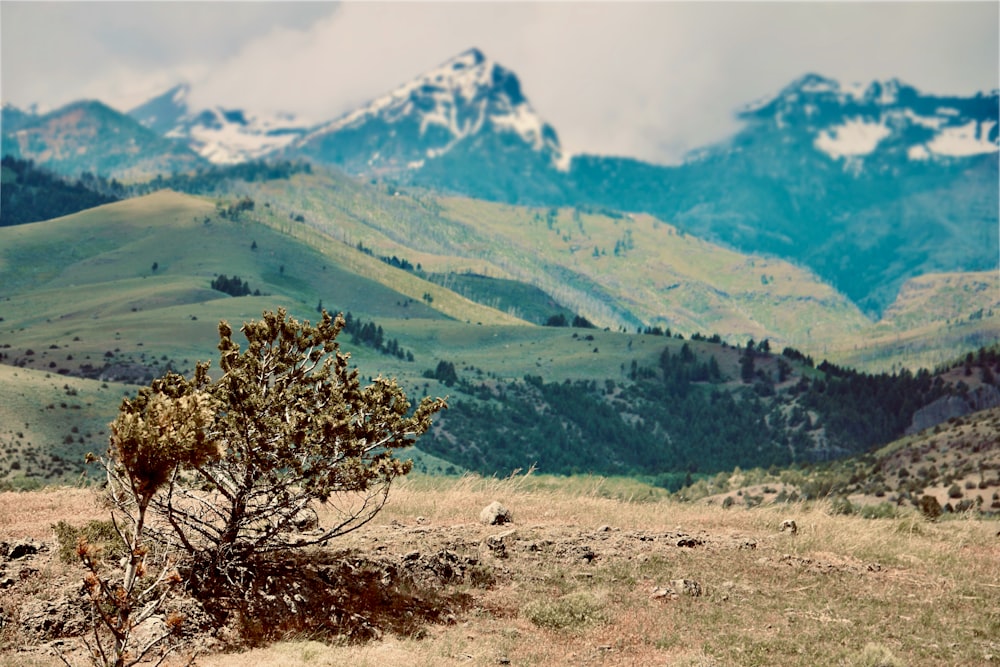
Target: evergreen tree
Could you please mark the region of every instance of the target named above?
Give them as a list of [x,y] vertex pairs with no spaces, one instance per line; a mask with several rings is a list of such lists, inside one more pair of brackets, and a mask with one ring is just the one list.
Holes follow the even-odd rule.
[[[245,351],[234,341],[232,328],[224,321],[219,324],[221,377],[214,381],[208,375],[208,363],[199,363],[191,381],[172,373],[142,391],[135,400],[123,402],[120,426],[114,439],[107,466],[122,482],[122,488],[161,517],[155,528],[159,541],[187,552],[198,565],[192,572],[192,585],[223,582],[255,554],[316,544],[346,533],[371,520],[383,506],[393,479],[410,471],[412,463],[394,458],[393,451],[409,446],[430,427],[431,417],[445,406],[443,400],[424,399],[414,411],[396,381],[379,378],[364,388],[336,341],[344,322],[324,312],[318,325],[296,321],[281,309],[244,324],[241,330],[248,342]],[[146,414],[156,402],[189,401],[205,418],[198,422],[170,418],[146,420],[154,429],[127,429],[139,416]],[[335,521],[307,537],[290,535],[289,530],[304,514],[314,514],[312,503],[334,500]],[[197,432],[180,447],[160,435],[185,432],[193,428]]]

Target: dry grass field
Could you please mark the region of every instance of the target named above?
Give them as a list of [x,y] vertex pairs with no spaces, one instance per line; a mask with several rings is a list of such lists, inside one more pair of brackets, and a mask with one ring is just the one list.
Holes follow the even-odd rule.
[[[1000,665],[1000,523],[957,514],[932,524],[910,509],[894,520],[834,515],[826,502],[727,508],[667,500],[662,491],[627,480],[520,475],[506,479],[410,477],[395,485],[388,506],[372,523],[328,546],[327,556],[380,564],[384,572],[409,572],[408,608],[369,610],[373,618],[412,615],[422,601],[441,600],[448,608],[433,620],[383,624],[373,640],[355,641],[291,631],[280,641],[242,650],[200,637],[189,644],[200,651],[195,663],[206,667],[418,665]],[[0,591],[0,666],[61,665],[44,644],[21,629],[18,615],[28,600],[53,596],[52,586],[82,578],[82,569],[57,561],[53,523],[62,520],[77,525],[105,516],[91,490],[62,489],[0,494],[0,541],[37,540],[51,547],[28,562],[10,561],[0,565],[12,582]],[[479,510],[496,499],[512,511],[512,523],[490,527],[479,522]],[[797,522],[797,534],[779,529],[786,518]],[[309,607],[312,615],[335,611]]]

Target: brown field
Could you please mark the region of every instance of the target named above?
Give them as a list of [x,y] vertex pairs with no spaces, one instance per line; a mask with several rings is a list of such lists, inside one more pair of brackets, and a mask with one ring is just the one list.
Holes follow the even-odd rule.
[[[442,599],[452,606],[440,619],[410,625],[404,634],[384,628],[379,638],[359,642],[292,632],[282,641],[251,649],[218,651],[219,644],[195,637],[196,664],[211,667],[374,665],[1000,665],[1000,523],[965,514],[929,523],[911,509],[894,519],[867,519],[831,514],[827,502],[728,508],[669,500],[658,490],[630,481],[587,477],[563,479],[524,475],[505,479],[411,477],[397,484],[383,513],[372,523],[330,545],[329,550],[398,565],[438,563],[448,552],[465,576],[441,577],[415,569],[413,600]],[[77,525],[105,516],[92,490],[66,489],[0,494],[0,541],[31,539],[50,544],[50,551],[23,566],[15,560],[0,565],[15,582],[0,591],[0,666],[62,665],[43,644],[20,629],[18,612],[28,599],[51,596],[53,585],[82,577],[82,569],[55,560],[53,524],[61,519]],[[477,522],[480,509],[496,499],[512,511],[513,524],[489,527]],[[697,581],[701,595],[685,595],[675,580]],[[789,517],[797,522],[798,534],[778,530]]]

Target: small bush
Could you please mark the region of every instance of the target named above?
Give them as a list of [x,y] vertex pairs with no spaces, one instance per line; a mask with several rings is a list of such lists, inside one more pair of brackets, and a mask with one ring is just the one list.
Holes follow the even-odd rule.
[[856,513],[856,508],[850,501],[850,500],[844,497],[836,497],[831,500],[830,507],[830,513],[834,515],[852,515]]
[[925,518],[929,520],[936,520],[942,514],[942,509],[939,502],[934,496],[929,495],[925,495],[920,498],[918,507]]
[[567,629],[579,629],[594,623],[604,621],[604,616],[601,604],[594,595],[587,592],[575,592],[550,600],[546,599],[532,600],[522,609],[522,615],[538,627],[560,630]]
[[858,512],[861,517],[867,519],[895,519],[898,515],[898,511],[895,503],[883,502],[876,505],[866,505],[861,507]]
[[961,513],[966,512],[972,510],[975,506],[975,502],[970,499],[963,499],[956,504],[955,509],[955,513]]
[[949,498],[956,499],[962,498],[963,494],[964,495],[962,490],[957,484],[953,484],[949,487],[948,494]]
[[868,643],[861,652],[855,655],[849,663],[852,667],[903,667],[904,663],[893,654],[891,650],[880,644],[872,643]]
[[58,556],[61,561],[68,564],[79,563],[77,548],[80,538],[85,538],[87,542],[99,548],[103,559],[116,561],[125,555],[125,546],[111,521],[92,520],[80,528],[76,528],[65,521],[60,521],[51,527],[55,533],[58,545]]

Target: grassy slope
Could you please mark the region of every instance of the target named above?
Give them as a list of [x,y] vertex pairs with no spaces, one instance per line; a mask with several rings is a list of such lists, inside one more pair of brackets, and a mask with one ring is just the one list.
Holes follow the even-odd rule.
[[[56,343],[68,346],[70,352],[103,353],[114,348],[122,334],[171,357],[183,352],[211,349],[210,333],[219,319],[239,320],[259,315],[264,308],[282,305],[303,317],[314,316],[319,300],[330,310],[349,310],[365,318],[439,320],[460,318],[514,326],[522,321],[469,301],[336,242],[312,238],[314,248],[259,221],[234,222],[216,216],[214,206],[207,201],[174,193],[163,192],[55,220],[3,230],[0,239],[0,277],[4,286],[4,326],[22,347],[9,355],[24,353],[23,347]],[[237,275],[265,296],[234,299],[210,288],[209,282],[219,273]],[[434,309],[422,302],[424,292],[433,296]],[[299,236],[313,236],[308,230],[299,230]]]
[[[644,324],[658,324],[683,332],[719,333],[733,342],[770,337],[777,345],[790,344],[814,356],[870,370],[933,365],[954,356],[955,351],[990,343],[1000,337],[1000,286],[995,272],[925,276],[906,283],[898,300],[879,323],[873,323],[842,296],[807,271],[779,260],[742,255],[679,233],[673,226],[646,216],[616,217],[566,209],[556,211],[550,225],[548,209],[532,209],[459,198],[441,198],[428,193],[390,191],[362,185],[338,175],[318,173],[270,183],[248,194],[267,200],[286,216],[303,215],[306,226],[350,245],[362,244],[376,254],[402,257],[430,272],[467,271],[502,279],[514,279],[539,287],[560,303],[604,326],[635,328],[637,315]],[[629,238],[632,248],[615,256],[614,247]],[[984,318],[970,321],[968,317],[983,308]]]
[[860,368],[919,367],[933,368],[954,358],[958,352],[990,345],[1000,339],[1000,271],[930,274],[908,280],[903,286],[894,304],[884,312],[883,318],[866,332],[866,340],[860,344],[856,341],[847,341],[831,350],[831,358],[836,357],[842,363]]
[[[447,213],[503,243],[496,244],[501,249],[510,248],[506,261],[518,266],[530,265],[530,259],[571,269],[597,284],[648,323],[664,325],[683,332],[720,332],[737,340],[770,337],[778,341],[797,343],[809,338],[816,341],[856,332],[868,322],[847,300],[807,272],[781,261],[742,255],[680,233],[673,226],[643,215],[618,219],[561,209],[551,227],[545,219],[535,219],[536,211],[462,199],[446,200]],[[630,247],[615,255],[615,245],[627,241]]]
[[[847,513],[871,510],[882,516],[899,514],[914,509],[923,495],[934,496],[942,507],[949,503],[954,507],[964,500],[973,503],[978,511],[1000,517],[1000,406],[951,419],[937,426],[902,438],[866,455],[792,471],[767,472],[762,470],[738,471],[701,480],[681,494],[711,505],[721,504],[729,496],[736,504],[781,503],[780,498],[794,493],[799,497],[818,493],[849,500],[850,506],[841,502],[839,511]],[[970,380],[973,390],[980,385],[974,380]]]
[[[564,304],[602,326],[634,328],[639,323],[664,325],[683,332],[719,332],[737,339],[765,338],[802,343],[811,335],[819,340],[856,332],[869,322],[845,299],[805,271],[781,261],[744,256],[678,233],[675,228],[645,215],[627,219],[561,209],[549,225],[547,209],[533,209],[458,198],[440,198],[424,193],[398,193],[394,196],[329,175],[296,176],[291,182],[272,182],[256,193],[290,215],[303,215],[308,224],[347,243],[365,245],[381,255],[398,255],[431,271],[470,271],[499,278],[512,278],[539,287]],[[630,237],[632,248],[615,257],[615,244]],[[595,247],[602,256],[593,257]]]
[[30,487],[39,483],[67,482],[76,477],[87,452],[103,453],[107,445],[109,415],[113,416],[124,393],[134,393],[135,387],[113,384],[0,365],[0,479],[5,477],[13,486]]
[[[169,367],[189,373],[196,360],[215,360],[216,328],[220,318],[237,324],[281,305],[302,318],[314,317],[319,299],[328,309],[349,310],[362,319],[374,319],[417,356],[412,364],[343,341],[364,375],[396,375],[409,389],[444,394],[448,389],[420,376],[443,358],[510,377],[544,373],[550,378],[619,377],[621,365],[637,357],[644,364],[653,364],[661,346],[638,344],[632,353],[624,336],[596,330],[594,343],[573,339],[572,330],[531,327],[519,319],[475,303],[297,224],[283,234],[281,218],[261,205],[253,221],[235,222],[218,217],[213,203],[168,191],[45,222],[0,230],[0,326],[5,364],[24,365],[16,370],[6,366],[0,387],[3,423],[19,424],[19,406],[61,404],[64,382],[80,382],[89,394],[102,395],[101,382],[65,379],[60,373],[78,373],[81,368],[113,366],[103,377],[129,369],[137,381],[160,374]],[[14,480],[29,468],[11,469],[13,461],[30,462],[23,441],[52,448],[70,434],[87,436],[87,449],[103,449],[101,431],[114,414],[122,387],[112,384],[115,400],[92,403],[96,421],[73,410],[42,411],[47,425],[39,434],[11,426],[0,434],[0,446],[9,448],[0,464],[0,475]],[[267,296],[232,298],[208,287],[216,273],[236,274]],[[70,457],[78,463],[85,447],[78,442]],[[433,309],[421,298],[430,293]],[[25,395],[28,378],[35,389]],[[602,345],[603,355],[592,351]]]

